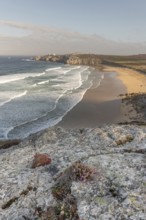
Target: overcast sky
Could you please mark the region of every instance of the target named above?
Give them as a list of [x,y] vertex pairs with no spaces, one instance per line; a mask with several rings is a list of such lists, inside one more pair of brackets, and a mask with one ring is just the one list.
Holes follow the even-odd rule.
[[0,55],[35,55],[53,53],[64,53],[79,52],[86,53],[109,54],[133,54],[146,53],[146,0],[0,0]]

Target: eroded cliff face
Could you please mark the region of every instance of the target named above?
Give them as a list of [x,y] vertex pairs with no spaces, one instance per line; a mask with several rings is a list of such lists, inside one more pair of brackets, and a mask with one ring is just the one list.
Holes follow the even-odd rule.
[[95,55],[71,55],[67,61],[68,64],[77,65],[84,65],[95,66],[99,66],[97,65],[101,64],[101,60]]
[[40,61],[45,61],[58,62],[67,64],[76,65],[81,65],[96,66],[100,66],[101,62],[101,60],[97,55],[85,54],[72,54],[70,55],[49,55],[37,57],[36,56],[35,60]]

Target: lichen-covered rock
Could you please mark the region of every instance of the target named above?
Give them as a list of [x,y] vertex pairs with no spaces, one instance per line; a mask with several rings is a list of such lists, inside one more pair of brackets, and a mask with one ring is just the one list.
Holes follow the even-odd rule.
[[[56,217],[56,208],[58,215],[66,216],[75,216],[85,220],[138,220],[146,220],[146,214],[145,210],[146,204],[146,127],[130,125],[125,125],[119,126],[116,125],[112,126],[105,126],[93,129],[82,129],[82,133],[79,129],[66,130],[61,128],[55,127],[30,137],[18,145],[7,149],[0,150],[0,220],[25,220],[23,219],[39,220],[42,215],[42,219],[51,215]],[[96,172],[92,173],[94,178],[84,181],[79,178],[70,178],[62,179],[62,184],[69,184],[68,192],[63,199],[59,201],[60,196],[54,197],[52,190],[58,184],[57,179],[64,174],[64,172],[74,165],[77,161],[81,161],[81,163],[90,168],[92,167],[96,169]],[[51,155],[52,161],[50,165],[46,166],[40,166],[35,169],[31,169],[32,159],[37,152],[44,154]],[[87,175],[82,170],[79,174]],[[118,145],[117,140],[122,140]],[[131,136],[130,140],[126,138]]]
[[33,163],[32,164],[32,168],[35,168],[41,166],[47,165],[51,163],[51,159],[49,155],[47,154],[42,154],[36,153],[34,156]]

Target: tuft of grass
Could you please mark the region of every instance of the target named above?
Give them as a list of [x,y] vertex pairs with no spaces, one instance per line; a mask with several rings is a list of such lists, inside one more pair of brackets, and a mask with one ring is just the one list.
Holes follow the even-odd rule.
[[126,136],[126,137],[122,139],[116,140],[116,144],[119,145],[123,145],[129,142],[132,142],[134,138],[133,136],[129,135]]
[[82,181],[87,182],[85,181],[92,180],[94,176],[94,175],[96,172],[95,168],[91,168],[88,166],[84,164],[79,161],[78,161],[72,165],[72,174],[75,181]]

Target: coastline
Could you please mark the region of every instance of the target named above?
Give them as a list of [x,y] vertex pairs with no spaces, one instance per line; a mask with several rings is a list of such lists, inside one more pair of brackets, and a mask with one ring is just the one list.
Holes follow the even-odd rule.
[[[97,121],[102,114],[97,115],[97,108],[99,108],[104,117],[107,113],[107,118],[101,118],[101,120],[113,120],[118,121],[123,103],[123,96],[119,96],[120,93],[130,92],[128,84],[137,79],[134,74],[128,83],[123,83],[124,81],[124,73],[119,74],[113,68],[110,72],[106,72],[100,86],[95,88],[94,86],[87,90],[81,102],[76,105],[66,116],[66,129],[62,128],[59,122],[58,125],[31,135],[20,143],[12,144],[8,146],[0,148],[0,164],[1,168],[0,172],[1,186],[0,193],[1,197],[0,202],[0,218],[3,219],[47,219],[54,220],[58,215],[62,217],[62,211],[66,211],[70,216],[76,214],[81,219],[92,219],[121,218],[146,219],[145,206],[145,199],[143,195],[146,185],[144,173],[145,164],[146,142],[146,127],[131,125],[113,125],[98,126]],[[93,179],[86,181],[77,181],[71,178],[70,171],[74,168],[76,164],[81,164],[83,168],[93,171]],[[76,125],[80,125],[81,121],[86,126],[92,123],[93,128],[96,124],[96,128],[76,129],[68,129],[70,125],[73,126],[74,121],[73,114],[80,114]],[[44,164],[37,167],[32,166],[34,159],[37,155],[47,155],[50,160],[49,164]],[[91,118],[87,117],[85,121],[80,116],[87,116],[91,114]],[[59,195],[63,196],[63,200],[60,200]],[[127,111],[127,105],[124,110]],[[134,93],[137,94],[137,89]]]
[[[144,109],[141,109],[142,113],[137,111],[136,105],[137,100],[133,101],[135,96],[142,94],[146,94],[146,76],[143,74],[133,70],[127,68],[111,67],[104,67],[103,71],[105,77],[102,81],[100,86],[96,88],[92,89],[92,87],[86,91],[84,95],[82,100],[70,111],[64,116],[62,121],[57,125],[66,128],[86,128],[84,127],[92,128],[106,124],[115,124],[134,123],[145,124]],[[139,104],[143,106],[142,100],[138,96]]]
[[123,83],[126,87],[127,89],[127,93],[146,93],[146,75],[143,74],[137,71],[130,69],[122,67],[106,67],[105,66],[104,71],[113,72],[113,71],[117,72],[118,75],[117,76]]
[[84,95],[82,100],[72,109],[64,116],[61,122],[57,125],[66,128],[82,128],[86,127],[91,128],[99,126],[105,124],[113,124],[118,122],[121,114],[121,101],[120,94],[126,93],[127,92],[126,88],[122,82],[117,76],[117,72],[103,72],[104,74],[104,78],[99,86],[95,88],[92,86],[88,89]]
[[119,123],[124,124],[124,123],[137,124],[145,125],[146,123],[146,113],[145,115],[146,109],[145,101],[146,99],[146,75],[137,71],[130,69],[126,68],[114,67],[105,67],[104,70],[109,72],[114,71],[116,71],[118,75],[117,76],[123,83],[126,87],[127,89],[127,93],[122,95],[121,116],[119,122]]
[[[137,105],[137,99],[135,103],[132,100],[132,96],[134,97],[140,94],[146,94],[146,76],[143,74],[133,70],[126,68],[104,66],[103,72],[104,74],[104,78],[101,82],[100,85],[96,87],[96,75],[100,69],[96,69],[93,71],[94,77],[91,75],[95,80],[93,80],[93,85],[85,93],[81,101],[68,112],[57,125],[64,128],[95,128],[99,126],[105,125],[116,124],[136,124],[146,125],[146,121],[143,117],[142,114],[138,114],[133,105],[133,103]],[[9,139],[0,141],[0,149],[5,149],[18,144],[24,140],[13,140]],[[34,136],[45,131],[46,129],[33,134]],[[31,135],[27,137],[28,140]],[[137,98],[139,101],[139,97]]]

